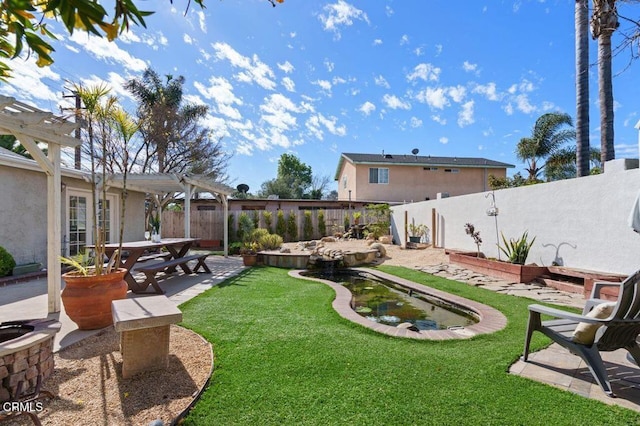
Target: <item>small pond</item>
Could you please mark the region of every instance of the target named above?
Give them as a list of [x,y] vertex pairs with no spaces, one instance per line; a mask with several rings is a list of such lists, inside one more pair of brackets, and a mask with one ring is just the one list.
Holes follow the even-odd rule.
[[478,322],[477,315],[461,307],[437,298],[415,291],[406,288],[398,284],[361,271],[338,270],[329,275],[316,271],[303,273],[306,276],[325,279],[341,284],[350,290],[353,296],[351,304],[352,309],[360,315],[375,322],[395,327],[402,325],[413,330],[441,330],[469,326]]

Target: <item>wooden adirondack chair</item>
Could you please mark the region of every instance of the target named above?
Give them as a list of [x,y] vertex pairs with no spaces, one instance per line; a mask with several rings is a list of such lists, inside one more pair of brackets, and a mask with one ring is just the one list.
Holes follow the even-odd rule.
[[[589,368],[592,375],[603,390],[608,396],[615,397],[608,378],[607,372],[599,352],[606,351],[613,351],[623,348],[627,350],[640,367],[640,348],[635,340],[640,333],[640,270],[625,279],[622,283],[602,282],[595,282],[592,292],[591,297],[586,303],[581,316],[576,314],[536,304],[529,306],[529,317],[525,340],[523,362],[528,360],[530,341],[534,331],[539,331],[567,349],[582,358]],[[611,313],[604,318],[598,318],[593,314],[608,301],[600,298],[600,290],[607,286],[620,286],[618,299],[612,307]],[[577,329],[584,331],[590,327],[597,327],[593,341],[579,342],[578,338],[573,335]],[[541,321],[541,313],[554,317],[556,319]]]

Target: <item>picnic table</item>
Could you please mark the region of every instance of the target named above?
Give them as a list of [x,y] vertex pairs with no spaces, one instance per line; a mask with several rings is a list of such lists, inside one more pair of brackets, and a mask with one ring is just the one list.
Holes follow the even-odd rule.
[[[192,272],[187,265],[187,261],[198,259],[202,256],[186,256],[193,243],[199,240],[198,238],[164,238],[159,242],[154,242],[145,240],[128,242],[122,243],[122,251],[127,251],[129,256],[121,258],[119,267],[127,269],[127,272],[124,277],[130,290],[135,293],[145,293],[149,285],[153,286],[156,294],[163,294],[164,292],[157,284],[154,277],[155,272],[149,278],[149,273],[144,281],[140,282],[135,279],[131,273],[133,266],[137,263],[144,253],[150,250],[166,249],[168,253],[162,257],[171,257],[164,262],[154,264],[155,267],[164,266],[161,269],[168,273],[173,273],[179,265],[187,274]],[[110,258],[119,247],[119,243],[110,243],[105,245],[105,254]],[[208,269],[202,260],[197,266],[203,266]],[[92,249],[96,246],[86,246]]]

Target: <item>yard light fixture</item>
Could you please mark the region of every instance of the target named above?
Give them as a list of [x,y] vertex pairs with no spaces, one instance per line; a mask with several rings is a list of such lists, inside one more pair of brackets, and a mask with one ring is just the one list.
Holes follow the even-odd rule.
[[[490,207],[486,211],[487,216],[494,217],[495,221],[496,239],[496,245],[499,247],[498,227],[497,218],[499,211],[498,207],[495,204],[495,195],[493,191],[485,195],[485,198],[491,197],[492,198]],[[498,258],[500,261],[500,251],[498,248]]]

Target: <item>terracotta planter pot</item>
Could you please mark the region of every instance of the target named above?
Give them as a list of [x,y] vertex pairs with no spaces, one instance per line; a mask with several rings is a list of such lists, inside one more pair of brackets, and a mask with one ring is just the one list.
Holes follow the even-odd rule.
[[451,262],[465,267],[476,272],[510,281],[516,283],[528,283],[541,276],[548,273],[548,268],[535,265],[525,265],[513,264],[501,261],[482,258],[478,258],[475,254],[467,254],[450,252],[449,257]]
[[95,276],[83,276],[74,271],[61,275],[66,284],[61,296],[65,310],[70,319],[76,323],[80,330],[89,330],[103,328],[113,324],[111,305],[112,300],[125,299],[128,287],[124,277],[126,270],[122,268],[111,274]]
[[243,262],[244,266],[252,266],[256,265],[257,261],[257,254],[250,255],[246,254],[244,254],[243,256],[242,254]]

